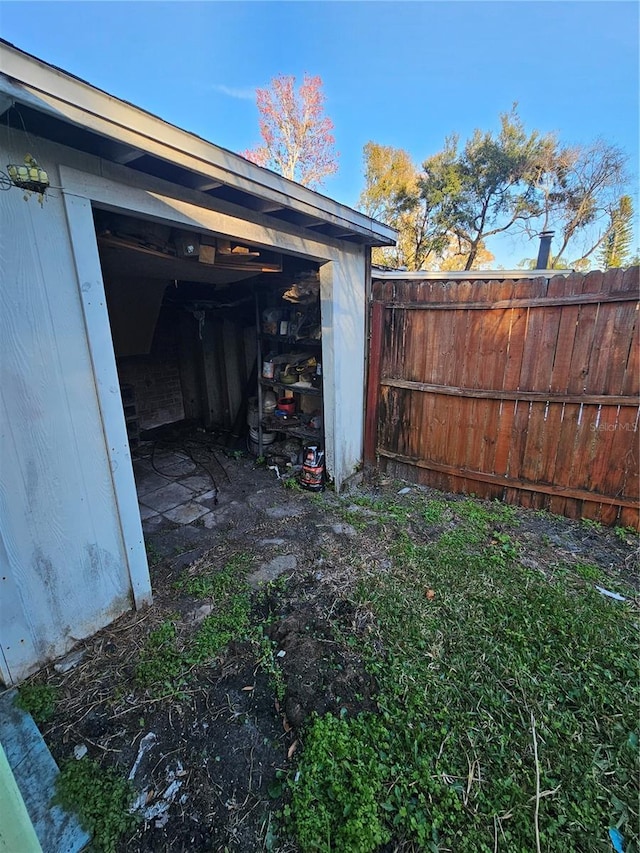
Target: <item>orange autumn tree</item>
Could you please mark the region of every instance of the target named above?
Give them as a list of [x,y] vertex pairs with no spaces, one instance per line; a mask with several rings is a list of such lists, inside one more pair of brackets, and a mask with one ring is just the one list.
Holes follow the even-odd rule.
[[296,91],[296,80],[294,76],[279,75],[272,80],[267,88],[256,90],[258,111],[260,115],[259,125],[263,144],[253,149],[243,152],[243,156],[255,163],[273,169],[285,177],[312,188],[319,186],[324,178],[336,172],[338,155],[334,148],[333,123],[324,111],[324,97],[321,77],[305,75],[302,83]]

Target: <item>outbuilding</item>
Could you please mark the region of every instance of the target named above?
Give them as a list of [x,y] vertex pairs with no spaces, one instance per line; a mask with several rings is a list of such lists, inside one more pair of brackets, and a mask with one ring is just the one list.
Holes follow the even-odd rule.
[[[0,199],[2,278],[0,289],[1,438],[0,477],[0,680],[12,685],[128,610],[151,601],[151,587],[131,459],[140,431],[185,419],[206,429],[217,425],[231,429],[262,373],[261,332],[303,344],[293,333],[305,321],[316,345],[315,359],[298,362],[322,373],[322,421],[326,470],[338,491],[361,464],[363,445],[367,294],[371,246],[393,245],[395,232],[370,218],[180,129],[10,45],[0,41]],[[276,303],[286,291],[294,293],[285,309]],[[316,295],[319,313],[304,308]],[[276,353],[287,347],[275,340]]]

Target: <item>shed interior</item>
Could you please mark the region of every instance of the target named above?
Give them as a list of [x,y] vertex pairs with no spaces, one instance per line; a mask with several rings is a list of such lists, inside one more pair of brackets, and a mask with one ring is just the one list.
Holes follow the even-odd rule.
[[[306,440],[322,448],[321,341],[319,266],[315,262],[251,245],[95,208],[94,218],[115,356],[132,459],[146,458],[159,446],[166,450],[168,440],[184,447],[186,437],[205,447],[252,453],[285,469],[300,469]],[[263,376],[263,362],[275,358],[275,383],[286,370],[296,374],[296,387],[271,386]],[[273,399],[291,401],[296,411],[274,419]],[[263,416],[271,415],[271,431],[263,431]],[[298,384],[311,386],[305,394]]]

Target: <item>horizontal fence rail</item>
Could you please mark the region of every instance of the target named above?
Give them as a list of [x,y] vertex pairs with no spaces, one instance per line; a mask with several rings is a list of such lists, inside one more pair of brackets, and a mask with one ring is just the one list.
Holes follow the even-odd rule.
[[523,279],[483,280],[481,273],[469,273],[469,280],[373,280],[366,422],[365,461],[391,473],[448,491],[471,493],[575,517],[596,519],[604,523],[638,527],[638,437],[640,410],[639,305],[639,269]]

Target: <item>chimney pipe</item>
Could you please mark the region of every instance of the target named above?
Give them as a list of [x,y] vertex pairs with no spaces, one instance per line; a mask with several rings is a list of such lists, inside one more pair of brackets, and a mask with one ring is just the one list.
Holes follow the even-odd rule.
[[535,269],[548,269],[550,256],[551,242],[554,235],[554,231],[545,231],[540,234],[540,245]]

